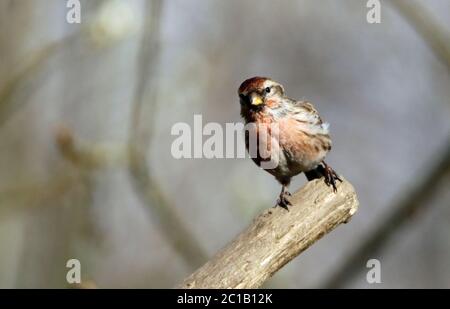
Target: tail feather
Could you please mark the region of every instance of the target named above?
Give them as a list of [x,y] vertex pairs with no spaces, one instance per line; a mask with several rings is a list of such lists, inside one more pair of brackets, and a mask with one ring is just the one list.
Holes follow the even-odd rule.
[[312,181],[312,180],[321,178],[321,177],[325,176],[324,171],[324,169],[322,165],[320,163],[315,169],[305,172],[304,173],[308,181]]

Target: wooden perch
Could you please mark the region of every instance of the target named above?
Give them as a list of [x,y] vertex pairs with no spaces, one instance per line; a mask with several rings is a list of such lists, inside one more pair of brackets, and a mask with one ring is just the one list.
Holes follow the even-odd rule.
[[359,203],[354,189],[350,183],[345,181],[339,184],[337,193],[333,192],[331,188],[325,185],[323,178],[309,182],[291,197],[292,205],[289,212],[279,207],[267,209],[260,214],[247,229],[237,236],[233,241],[220,251],[208,262],[184,280],[177,288],[258,288],[278,270],[326,234],[342,223],[347,223],[357,210]]

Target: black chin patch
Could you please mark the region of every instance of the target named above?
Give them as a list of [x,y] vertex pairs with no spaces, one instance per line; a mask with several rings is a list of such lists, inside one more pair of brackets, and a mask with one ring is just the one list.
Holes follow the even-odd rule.
[[239,97],[240,97],[240,101],[241,105],[250,105],[250,101],[249,96],[246,96],[242,94],[240,94]]

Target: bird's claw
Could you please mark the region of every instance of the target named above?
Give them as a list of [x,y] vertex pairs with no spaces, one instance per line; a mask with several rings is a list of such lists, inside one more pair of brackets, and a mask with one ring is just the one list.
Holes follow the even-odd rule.
[[323,161],[324,166],[324,170],[325,182],[328,186],[332,186],[333,190],[335,193],[337,192],[336,181],[342,182],[342,180],[332,168],[325,163]]
[[286,195],[291,196],[291,194],[287,192],[280,194],[279,199],[278,197],[277,204],[274,206],[276,207],[278,206],[283,208],[289,211],[288,206],[292,206],[292,203],[287,199]]

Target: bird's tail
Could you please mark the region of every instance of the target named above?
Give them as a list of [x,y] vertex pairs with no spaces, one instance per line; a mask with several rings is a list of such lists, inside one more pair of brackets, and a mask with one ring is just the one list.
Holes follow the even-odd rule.
[[310,171],[305,172],[306,177],[309,181],[323,177],[325,178],[325,182],[328,186],[332,186],[335,193],[337,190],[336,181],[338,181],[342,182],[342,180],[334,170],[323,161],[316,168]]
[[320,164],[319,166],[312,170],[305,172],[304,173],[308,181],[311,181],[315,179],[318,179],[324,176],[324,170],[322,165]]

